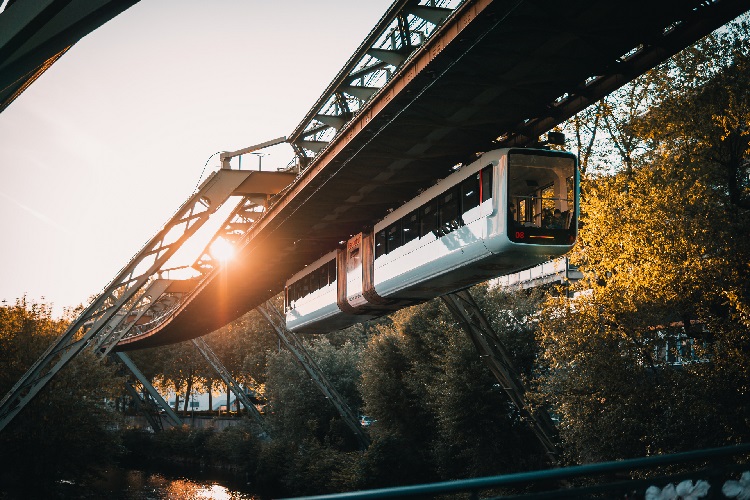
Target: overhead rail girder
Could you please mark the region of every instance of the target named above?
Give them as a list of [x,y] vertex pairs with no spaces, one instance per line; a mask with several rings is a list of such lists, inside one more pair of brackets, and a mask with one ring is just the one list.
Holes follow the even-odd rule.
[[298,362],[318,387],[323,394],[338,412],[347,426],[352,430],[362,449],[366,449],[370,443],[369,438],[359,424],[357,416],[351,409],[344,399],[325,375],[323,371],[307,350],[297,335],[286,328],[285,319],[283,315],[270,300],[263,304],[258,306],[257,309],[274,330],[287,349],[294,355]]
[[9,106],[12,102],[80,39],[135,4],[139,0],[37,0],[9,2],[0,13],[0,113]]
[[[504,146],[495,140],[516,123],[530,124],[570,89],[606,70],[610,62],[630,53],[650,32],[661,33],[685,11],[696,9],[694,1],[668,0],[656,3],[638,0],[624,4],[578,0],[562,3],[549,0],[502,2],[498,0],[465,0],[392,75],[387,84],[361,108],[339,89],[359,67],[357,58],[341,72],[336,84],[329,88],[331,116],[343,113],[351,101],[351,118],[334,136],[315,119],[290,136],[290,143],[303,157],[304,171],[242,238],[241,254],[226,266],[225,280],[212,280],[181,307],[173,319],[140,343],[120,344],[121,348],[136,349],[181,341],[209,333],[281,292],[285,280],[353,234],[362,231],[449,173],[451,167],[481,152]],[[743,0],[718,0],[702,3],[699,9],[715,28],[730,20],[733,12],[748,3]],[[416,4],[404,1],[396,3],[385,17],[394,22],[403,14],[397,7]],[[380,40],[375,32],[361,46],[368,67],[371,56],[364,54]],[[320,105],[310,111],[308,118],[329,112]],[[733,8],[715,11],[714,6],[725,2]],[[320,150],[314,158],[303,156],[313,150]],[[651,15],[646,19],[641,14],[648,8]],[[304,135],[314,129],[317,137]]]
[[[382,88],[396,69],[400,67],[424,42],[440,23],[450,16],[462,0],[438,0],[426,5],[419,5],[419,0],[397,0],[387,11],[319,99],[311,110],[290,136],[290,140],[300,158],[300,164],[304,165],[310,160],[305,151],[311,151],[315,156],[329,141],[321,141],[320,133],[329,128],[339,131],[343,125],[335,126],[325,121],[318,120],[318,116],[337,115],[342,117],[345,123],[351,119],[349,112],[358,110]],[[359,102],[353,111],[349,106],[341,106],[338,96],[343,93],[356,98]],[[418,41],[412,41],[412,34],[418,35]],[[378,73],[383,71],[387,72],[384,77],[379,77]]]
[[[179,294],[181,298],[172,310],[147,328],[138,327],[137,325],[118,338],[117,349],[143,338],[156,335],[163,324],[168,322],[173,315],[179,313],[179,308],[192,299],[193,295],[209,284],[223,272],[225,263],[214,257],[211,252],[212,245],[221,238],[231,245],[238,252],[244,243],[244,236],[264,215],[271,196],[280,193],[292,182],[296,174],[287,172],[237,171],[221,169],[225,172],[239,172],[248,174],[233,192],[234,196],[243,196],[207,244],[197,259],[190,267],[200,273],[200,277],[196,279]],[[230,158],[260,148],[256,146],[239,151],[226,154],[223,164],[227,165]],[[264,147],[278,142],[269,141],[260,146]]]
[[[118,341],[130,331],[151,307],[144,307],[141,303],[145,300],[149,300],[151,305],[157,301],[173,282],[172,280],[160,279],[155,279],[147,286],[140,299],[136,302],[122,314],[115,315],[105,329],[98,335],[94,345],[96,350],[100,350],[102,355],[108,354]],[[130,314],[134,315],[124,328],[118,328]]]
[[433,24],[438,25],[444,21],[449,16],[452,14],[454,9],[437,7],[428,5],[415,5],[413,6],[408,6],[405,10],[407,13],[412,14]]
[[[153,306],[155,297],[151,297],[141,289],[148,284],[159,285],[158,278],[162,268],[182,245],[204,224],[229,197],[251,193],[261,189],[247,182],[252,175],[258,176],[263,189],[273,184],[267,176],[280,173],[244,171],[221,169],[211,174],[165,225],[131,260],[115,278],[69,326],[13,387],[0,402],[0,431],[25,407],[59,370],[88,345],[98,345],[105,348],[99,355],[109,352],[133,326],[135,321],[126,328],[118,330],[129,313],[141,307],[144,300],[148,301],[147,307]],[[293,174],[284,173],[282,181],[293,179]]]
[[510,356],[504,346],[468,290],[463,290],[441,296],[442,300],[473,342],[480,355],[523,418],[528,424],[533,432],[552,461],[556,463],[558,451],[555,438],[557,433],[553,423],[544,410],[532,412],[525,401],[525,388]]
[[676,18],[660,32],[649,32],[631,49],[614,59],[597,73],[569,88],[567,92],[546,106],[546,111],[528,121],[520,122],[511,127],[496,139],[497,144],[503,147],[525,146],[535,142],[539,136],[638,77],[679,52],[690,44],[706,36],[721,26],[715,19],[730,20],[748,11],[748,5],[740,1],[715,0],[710,2],[700,1],[688,2],[693,8],[684,10],[681,18]]

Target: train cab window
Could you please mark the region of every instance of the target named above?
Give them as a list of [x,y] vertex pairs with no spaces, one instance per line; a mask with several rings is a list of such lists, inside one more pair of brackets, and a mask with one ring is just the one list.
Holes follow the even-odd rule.
[[398,248],[402,245],[401,232],[401,227],[400,220],[386,229],[386,252],[389,253]]
[[460,184],[461,194],[461,198],[462,214],[464,214],[470,210],[478,206],[480,201],[479,197],[480,181],[480,174],[478,173],[466,179]]
[[452,188],[439,197],[439,216],[441,231],[446,234],[458,228],[460,224],[459,221],[459,190],[456,188]]
[[418,210],[406,215],[402,220],[403,244],[405,244],[419,237],[419,225]]
[[509,222],[515,229],[508,232],[510,239],[516,242],[543,244],[570,244],[575,241],[576,225],[571,223],[575,213],[577,173],[575,157],[569,153],[516,150],[511,150],[508,156],[508,179],[507,183],[509,211],[515,209],[514,221],[509,217]]
[[422,206],[419,210],[420,214],[420,237],[423,237],[433,232],[437,231],[439,223],[438,222],[437,200],[435,199]]
[[381,256],[386,254],[386,230],[382,230],[375,234],[375,259]]
[[481,201],[483,202],[492,199],[492,189],[493,165],[489,165],[481,170]]

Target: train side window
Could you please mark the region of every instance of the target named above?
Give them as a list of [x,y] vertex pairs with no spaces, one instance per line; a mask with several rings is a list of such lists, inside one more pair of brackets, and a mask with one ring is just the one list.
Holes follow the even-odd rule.
[[464,214],[470,210],[478,206],[480,201],[479,198],[479,173],[471,176],[463,181],[460,186],[461,190],[462,206],[462,214]]
[[300,282],[300,298],[301,298],[309,294],[310,290],[309,275],[303,277]]
[[337,275],[337,271],[336,260],[334,257],[334,259],[328,262],[328,269],[329,283],[333,283],[336,279]]
[[402,245],[401,236],[401,225],[399,221],[387,228],[386,233],[386,252],[389,253],[398,248]]
[[458,228],[460,224],[459,221],[459,190],[456,188],[452,188],[442,195],[439,198],[440,227],[443,234],[446,234]]
[[386,230],[382,230],[375,234],[375,259],[381,256],[386,254]]
[[322,288],[328,285],[329,282],[327,265],[323,265],[317,270],[318,278],[318,289]]
[[481,174],[482,196],[482,202],[486,201],[492,198],[492,188],[493,184],[492,181],[493,167],[494,166],[490,165],[481,170]]
[[403,245],[415,239],[419,236],[419,225],[418,210],[406,215],[402,220],[403,238]]
[[316,270],[309,275],[309,293],[312,293],[318,289],[319,289],[318,276],[317,270]]
[[436,232],[438,228],[438,221],[437,198],[425,204],[419,209],[420,215],[420,237],[424,237],[432,232]]

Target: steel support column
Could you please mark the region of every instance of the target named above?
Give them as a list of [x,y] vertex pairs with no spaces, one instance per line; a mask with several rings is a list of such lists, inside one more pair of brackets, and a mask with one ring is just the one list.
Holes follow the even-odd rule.
[[0,432],[10,422],[67,363],[92,342],[99,343],[99,339],[111,337],[113,345],[122,337],[114,333],[124,317],[120,312],[136,309],[142,301],[148,300],[147,294],[138,292],[158,277],[158,273],[185,241],[189,239],[234,192],[246,180],[250,173],[223,169],[212,174],[152,239],[142,248],[105,289],[69,326],[57,341],[52,344],[5,396],[0,403]]
[[[111,358],[116,360],[123,364],[133,375],[149,394],[152,402],[156,404],[159,409],[164,411],[167,418],[172,426],[177,427],[181,426],[182,422],[179,417],[153,386],[145,376],[125,353],[117,352],[109,355]],[[132,386],[128,381],[126,388],[134,397],[137,403],[145,405],[144,411],[151,424],[154,431],[161,430],[163,426],[161,421],[161,417],[158,417],[158,423],[155,423],[148,412],[149,405]]]
[[505,391],[524,419],[529,425],[550,458],[555,464],[558,450],[555,441],[556,429],[546,412],[540,411],[532,413],[528,408],[525,402],[525,389],[511,358],[479,307],[467,289],[442,296],[441,298],[475,345],[481,356]]
[[234,392],[238,400],[245,406],[255,419],[267,438],[269,434],[262,415],[249,398],[243,389],[226,368],[218,357],[203,339],[199,337],[196,339],[192,339],[192,343],[229,388]]
[[270,300],[256,308],[274,329],[279,338],[293,355],[315,383],[324,395],[338,411],[344,421],[354,433],[362,449],[368,448],[370,442],[369,438],[360,426],[356,415],[327,378],[318,364],[306,349],[297,335],[287,329],[285,325],[285,319]]

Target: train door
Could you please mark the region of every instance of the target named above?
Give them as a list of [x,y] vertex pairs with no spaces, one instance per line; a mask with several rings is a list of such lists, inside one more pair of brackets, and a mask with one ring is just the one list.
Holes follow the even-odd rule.
[[360,233],[350,239],[347,243],[345,258],[346,259],[345,268],[346,272],[345,276],[346,282],[346,300],[350,306],[356,308],[366,304],[367,302],[363,295],[363,235]]

